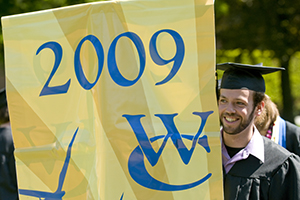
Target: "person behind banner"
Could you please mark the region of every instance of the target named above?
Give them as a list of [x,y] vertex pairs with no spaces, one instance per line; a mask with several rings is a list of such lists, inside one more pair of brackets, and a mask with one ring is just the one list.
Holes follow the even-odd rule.
[[224,189],[224,200],[233,200],[237,199],[242,200],[254,199],[291,200],[300,199],[300,158],[274,142],[265,137],[261,136],[254,123],[254,119],[261,114],[265,104],[264,100],[265,94],[265,83],[262,74],[270,73],[282,69],[282,68],[267,67],[232,63],[217,64],[217,69],[224,70],[220,90],[220,96],[218,101],[220,120],[222,126],[221,133],[222,156]]
[[12,135],[10,125],[6,98],[5,89],[0,90],[0,149],[0,200],[15,200],[19,199],[18,192],[16,173],[15,161],[14,154],[14,147]]
[[262,114],[255,119],[255,125],[262,135],[267,137],[273,141],[277,143],[296,155],[300,156],[300,127],[296,126],[296,125],[284,120],[279,116],[279,112],[275,103],[271,100],[269,96],[266,95],[264,100],[265,104]]

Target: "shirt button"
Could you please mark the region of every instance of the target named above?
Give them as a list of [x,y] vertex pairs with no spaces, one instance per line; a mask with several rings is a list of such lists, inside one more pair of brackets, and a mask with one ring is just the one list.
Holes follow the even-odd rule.
[[244,150],[243,153],[242,157],[245,158],[247,158],[249,156],[249,152],[246,150]]

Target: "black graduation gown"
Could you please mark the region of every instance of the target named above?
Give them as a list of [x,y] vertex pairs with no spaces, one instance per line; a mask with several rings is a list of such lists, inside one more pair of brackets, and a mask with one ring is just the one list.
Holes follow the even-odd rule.
[[14,146],[12,137],[11,130],[10,128],[2,128],[1,126],[0,131],[0,200],[14,200],[19,199],[18,196],[18,192],[16,175],[15,160],[13,152],[14,154]]
[[286,147],[289,151],[294,153],[299,156],[300,156],[300,127],[296,126],[296,125],[291,123],[287,121],[286,122]]
[[263,137],[265,152],[265,162],[263,163],[251,154],[247,159],[236,162],[229,172],[227,174],[223,173],[224,177],[224,196],[225,200],[249,200],[247,199],[256,200],[300,200],[300,158],[267,138]]

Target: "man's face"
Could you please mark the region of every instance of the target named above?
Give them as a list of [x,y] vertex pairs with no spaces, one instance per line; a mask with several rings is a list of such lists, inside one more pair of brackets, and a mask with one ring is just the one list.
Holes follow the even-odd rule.
[[239,133],[249,126],[250,123],[253,123],[254,113],[253,91],[245,89],[221,89],[220,91],[219,106],[219,110],[220,120],[223,127],[223,131],[228,134],[234,135]]

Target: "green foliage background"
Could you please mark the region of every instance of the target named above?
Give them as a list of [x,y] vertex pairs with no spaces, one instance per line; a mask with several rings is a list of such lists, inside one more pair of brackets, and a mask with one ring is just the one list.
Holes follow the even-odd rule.
[[215,0],[216,37],[217,55],[217,62],[232,61],[247,64],[253,64],[262,63],[266,66],[282,67],[287,70],[283,72],[277,72],[274,74],[266,76],[267,88],[267,93],[278,106],[281,112],[281,116],[286,120],[293,122],[295,115],[299,115],[300,109],[299,100],[300,102],[299,85],[299,70],[300,34],[300,13],[298,8],[300,7],[300,1],[295,0]]

